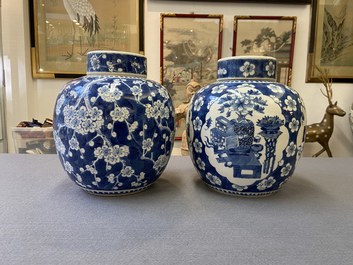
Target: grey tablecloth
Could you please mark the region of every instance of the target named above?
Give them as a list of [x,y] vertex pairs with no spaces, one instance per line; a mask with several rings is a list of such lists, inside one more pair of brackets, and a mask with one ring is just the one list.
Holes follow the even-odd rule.
[[335,264],[353,264],[353,158],[305,158],[301,160],[294,175],[278,193],[265,198],[245,198],[228,196],[212,191],[201,182],[188,157],[173,157],[161,178],[147,190],[138,194],[121,197],[99,197],[85,193],[67,178],[55,155],[7,155],[0,155],[0,264],[42,265],[71,264],[204,264]]

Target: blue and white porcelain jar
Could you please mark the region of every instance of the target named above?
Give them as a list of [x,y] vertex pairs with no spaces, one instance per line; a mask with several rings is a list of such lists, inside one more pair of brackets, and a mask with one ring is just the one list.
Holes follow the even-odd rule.
[[171,155],[174,141],[174,110],[171,98],[166,89],[158,83],[146,79],[146,58],[138,54],[109,51],[94,51],[88,53],[87,70],[87,75],[76,79],[66,84],[57,98],[54,114],[54,137],[58,155],[65,170],[71,179],[83,189],[91,193],[105,195],[117,195],[138,192],[145,189],[159,177],[165,168]]
[[306,123],[306,116],[303,101],[295,90],[276,82],[276,59],[271,57],[257,56],[237,56],[218,60],[218,78],[216,82],[201,89],[194,96],[190,105],[187,120],[187,132],[188,142],[191,158],[203,181],[214,190],[229,194],[249,196],[267,195],[278,190],[285,181],[293,174],[296,164],[302,153],[304,142],[304,127]]

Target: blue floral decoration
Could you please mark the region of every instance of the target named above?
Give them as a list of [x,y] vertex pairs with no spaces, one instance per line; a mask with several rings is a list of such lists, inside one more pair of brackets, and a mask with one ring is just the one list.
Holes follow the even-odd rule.
[[[90,192],[98,194],[122,194],[140,191],[145,189],[155,181],[161,175],[167,164],[171,155],[174,141],[174,110],[171,98],[166,89],[158,83],[136,76],[145,74],[145,58],[138,55],[98,52],[88,54],[89,74],[68,83],[58,96],[54,112],[54,137],[59,158],[64,168],[71,179],[82,188]],[[112,74],[107,75],[107,71]]]
[[252,196],[265,195],[277,191],[293,173],[297,162],[301,156],[304,144],[306,117],[305,109],[302,99],[296,91],[275,81],[276,59],[269,57],[234,57],[219,60],[218,81],[203,88],[195,94],[190,105],[187,122],[187,134],[190,153],[193,162],[203,181],[213,189],[229,194]]

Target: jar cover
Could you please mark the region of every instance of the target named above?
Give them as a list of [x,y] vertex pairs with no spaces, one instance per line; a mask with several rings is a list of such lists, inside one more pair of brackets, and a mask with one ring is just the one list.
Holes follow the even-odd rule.
[[218,60],[218,71],[217,80],[232,79],[242,79],[246,78],[248,79],[267,80],[276,81],[276,59],[272,57],[262,56],[252,56],[251,58],[248,56],[236,56],[234,57],[229,57]]
[[103,51],[92,51],[87,54],[87,74],[96,73],[105,73],[130,74],[141,75],[146,77],[147,73],[147,61],[145,56],[138,54],[125,52]]

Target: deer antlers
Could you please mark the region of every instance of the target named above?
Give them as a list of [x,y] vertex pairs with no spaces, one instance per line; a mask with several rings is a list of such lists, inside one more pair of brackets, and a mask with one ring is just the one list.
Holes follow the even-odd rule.
[[329,78],[329,73],[328,69],[322,69],[317,66],[314,67],[318,70],[318,71],[320,74],[320,76],[318,77],[323,84],[326,90],[326,94],[320,89],[321,92],[328,100],[329,105],[331,106],[333,105],[332,100],[333,93],[332,90],[332,78]]

